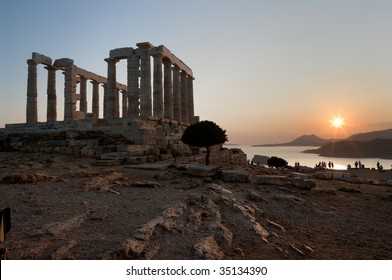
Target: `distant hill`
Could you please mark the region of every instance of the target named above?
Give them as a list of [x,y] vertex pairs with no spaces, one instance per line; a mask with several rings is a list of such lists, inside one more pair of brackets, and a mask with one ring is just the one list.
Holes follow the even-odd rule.
[[267,146],[321,146],[332,142],[337,140],[325,139],[321,138],[313,134],[311,135],[304,135],[299,137],[295,139],[290,142],[284,143],[268,144],[252,145],[256,147],[259,146],[269,147]]
[[375,131],[364,133],[355,134],[347,138],[346,140],[365,141],[369,141],[375,139],[392,139],[392,129],[386,129],[388,130],[376,131]]
[[334,142],[330,143],[319,148],[305,151],[305,152],[310,153],[315,153],[321,156],[332,157],[364,158],[375,158],[392,159],[392,139],[375,139],[368,141],[358,141],[349,139],[344,141]]

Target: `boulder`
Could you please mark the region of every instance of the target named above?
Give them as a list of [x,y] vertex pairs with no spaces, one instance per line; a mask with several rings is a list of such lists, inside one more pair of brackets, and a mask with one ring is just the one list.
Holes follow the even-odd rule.
[[280,186],[289,185],[291,184],[291,180],[288,177],[279,175],[257,175],[255,179],[255,183],[261,185],[273,185]]
[[261,155],[254,155],[253,159],[252,160],[253,164],[258,165],[267,165],[267,162],[270,157]]
[[222,170],[220,175],[223,180],[228,182],[245,183],[249,182],[249,173],[245,171],[235,170]]

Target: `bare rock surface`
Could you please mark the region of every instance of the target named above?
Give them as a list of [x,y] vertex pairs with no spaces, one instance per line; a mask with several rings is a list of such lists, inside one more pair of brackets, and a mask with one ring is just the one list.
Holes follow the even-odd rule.
[[0,207],[11,207],[12,227],[3,245],[7,247],[9,259],[392,259],[392,188],[388,183],[392,178],[392,171],[354,170],[350,173],[330,175],[332,171],[297,173],[287,170],[268,169],[260,166],[228,165],[215,166],[213,171],[224,176],[194,173],[179,167],[187,164],[164,163],[158,168],[138,168],[130,164],[110,166],[93,165],[91,159],[68,156],[33,153],[0,153]]

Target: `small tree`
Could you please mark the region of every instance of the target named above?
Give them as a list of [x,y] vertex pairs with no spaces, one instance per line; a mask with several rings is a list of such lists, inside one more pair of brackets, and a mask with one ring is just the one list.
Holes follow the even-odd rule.
[[267,161],[268,166],[271,167],[279,168],[280,167],[286,167],[288,164],[289,163],[285,160],[281,158],[274,156],[270,158]]
[[228,140],[227,138],[226,131],[219,127],[218,125],[211,121],[200,121],[202,122],[195,123],[186,128],[182,136],[181,141],[186,144],[191,146],[198,147],[205,147],[207,151],[205,163],[209,165],[210,150],[210,146],[224,143]]

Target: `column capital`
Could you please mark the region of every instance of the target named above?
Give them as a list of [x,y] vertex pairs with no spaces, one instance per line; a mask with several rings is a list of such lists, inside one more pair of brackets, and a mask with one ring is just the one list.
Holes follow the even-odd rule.
[[162,59],[163,57],[163,53],[159,52],[158,52],[151,55],[155,58]]
[[104,60],[108,63],[113,63],[114,64],[118,62],[120,60],[113,58],[105,58]]
[[91,79],[93,80],[90,80],[90,83],[94,85],[95,84],[99,84],[99,82],[95,80]]
[[55,71],[59,69],[53,66],[48,66],[50,65],[43,67],[49,71],[53,71],[54,70]]
[[35,60],[31,59],[28,59],[27,62],[28,65],[31,66],[36,66],[38,64]]
[[168,57],[164,56],[162,59],[163,64],[165,65],[170,64],[171,66],[172,62]]

